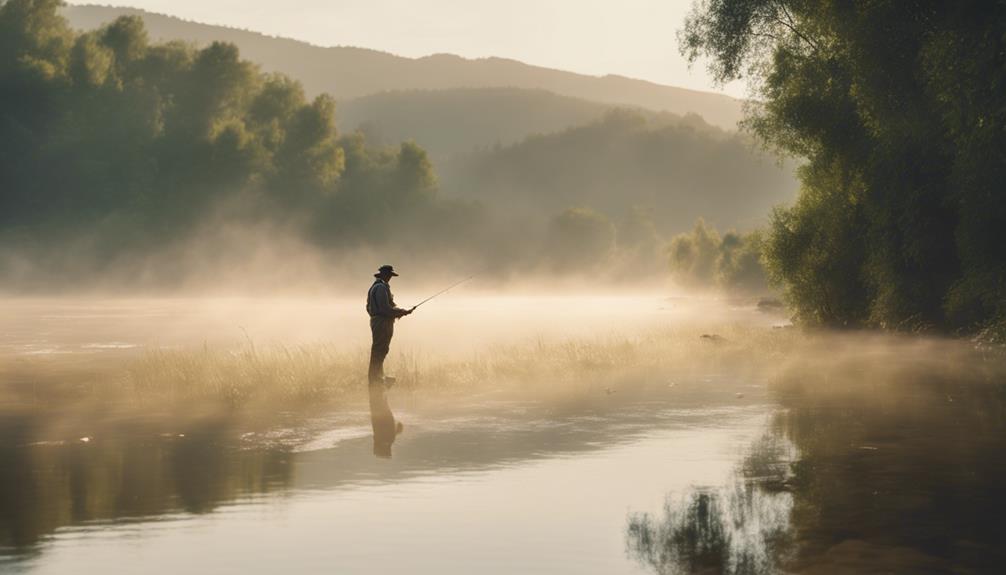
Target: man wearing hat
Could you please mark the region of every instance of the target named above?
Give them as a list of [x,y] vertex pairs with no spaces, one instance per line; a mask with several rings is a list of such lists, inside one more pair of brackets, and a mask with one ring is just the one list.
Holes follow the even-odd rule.
[[391,265],[382,265],[374,276],[375,280],[368,292],[366,308],[369,315],[372,334],[372,346],[368,374],[369,385],[374,385],[383,383],[388,384],[394,382],[393,378],[384,376],[383,365],[385,359],[389,352],[390,344],[393,334],[395,320],[412,313],[415,308],[408,310],[396,307],[394,302],[389,283],[392,277],[398,276]]

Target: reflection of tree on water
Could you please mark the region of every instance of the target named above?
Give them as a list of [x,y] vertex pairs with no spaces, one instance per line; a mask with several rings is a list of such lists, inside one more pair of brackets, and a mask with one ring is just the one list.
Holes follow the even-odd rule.
[[59,528],[87,521],[115,519],[125,517],[147,517],[174,511],[209,512],[222,503],[247,494],[262,493],[287,484],[291,478],[291,470],[285,452],[239,450],[225,447],[226,433],[225,429],[209,428],[171,437],[122,435],[85,442],[35,445],[10,442],[0,445],[0,547],[13,547],[25,552]]
[[[627,531],[627,549],[630,556],[662,575],[675,573],[744,574],[774,573],[780,568],[790,549],[789,515],[793,498],[776,487],[786,482],[786,466],[779,463],[782,449],[779,442],[764,438],[757,442],[740,468],[740,475],[731,486],[718,489],[694,489],[680,498],[668,497],[664,504],[663,517],[658,519],[646,513],[630,515]],[[759,476],[747,475],[751,471],[759,471]]]
[[800,547],[791,568],[803,572],[902,572],[921,573],[954,571],[1000,572],[1006,559],[1006,461],[1006,379],[1002,360],[988,361],[976,356],[955,357],[942,353],[884,355],[876,362],[841,362],[816,368],[822,375],[809,379],[804,370],[793,370],[774,384],[787,411],[780,413],[775,427],[798,447],[801,459],[793,465],[793,525]]
[[639,515],[630,518],[628,530],[630,552],[637,560],[654,568],[657,573],[695,573],[706,572],[717,573],[726,572],[731,560],[730,548],[732,536],[728,531],[722,516],[719,498],[716,494],[700,492],[693,494],[681,509],[669,502],[665,506],[664,520],[656,521],[647,514]]
[[1006,427],[1006,363],[951,348],[886,344],[863,353],[861,344],[845,354],[840,347],[793,365],[772,384],[783,408],[771,424],[771,434],[755,443],[738,470],[742,479],[731,488],[696,491],[679,499],[668,499],[662,519],[639,514],[629,518],[628,549],[635,558],[658,573],[759,573],[780,570],[803,573],[933,573],[952,572],[999,573],[1006,562]]

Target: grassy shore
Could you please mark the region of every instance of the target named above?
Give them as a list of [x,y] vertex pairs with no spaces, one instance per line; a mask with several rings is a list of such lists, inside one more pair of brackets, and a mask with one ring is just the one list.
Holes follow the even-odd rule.
[[[164,409],[176,405],[204,404],[233,409],[297,409],[306,406],[333,405],[364,398],[367,356],[364,350],[351,351],[324,344],[289,347],[278,345],[261,346],[249,341],[241,347],[152,348],[130,356],[83,358],[62,356],[26,358],[7,361],[1,369],[0,403],[6,407],[52,409],[92,400],[124,405],[139,411]],[[398,377],[398,390],[459,393],[490,388],[530,386],[564,388],[598,385],[614,376],[670,369],[678,370],[705,369],[725,363],[757,362],[784,353],[798,337],[792,330],[725,328],[709,334],[690,330],[653,332],[637,337],[615,337],[553,341],[533,340],[521,344],[489,347],[460,359],[393,351],[386,369]]]
[[[398,377],[396,393],[434,398],[443,393],[455,396],[499,389],[538,394],[595,393],[617,384],[724,374],[754,382],[775,382],[795,389],[803,385],[844,387],[857,378],[882,383],[891,373],[902,379],[907,370],[921,374],[970,374],[984,369],[990,378],[1006,373],[1001,356],[978,351],[963,341],[875,335],[808,333],[791,328],[724,327],[715,331],[686,329],[655,331],[638,336],[554,341],[535,340],[516,345],[490,347],[461,359],[393,352],[387,370]],[[216,418],[257,418],[268,420],[280,414],[304,414],[365,404],[367,354],[363,350],[349,351],[324,344],[290,347],[276,345],[259,346],[250,341],[238,348],[153,348],[131,356],[80,358],[50,357],[5,361],[0,368],[0,414],[70,421],[163,418],[178,420]]]

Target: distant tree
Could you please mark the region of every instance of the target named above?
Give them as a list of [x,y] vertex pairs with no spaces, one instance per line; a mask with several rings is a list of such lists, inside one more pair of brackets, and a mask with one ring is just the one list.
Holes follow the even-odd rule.
[[792,176],[752,148],[750,138],[695,124],[695,119],[649,119],[638,111],[624,110],[609,113],[601,119],[556,133],[528,137],[519,143],[466,156],[453,158],[440,169],[444,194],[479,199],[502,213],[515,213],[532,221],[545,222],[548,216],[572,205],[588,205],[621,222],[635,206],[646,206],[660,233],[686,232],[699,216],[722,226],[751,225],[775,205],[792,200],[797,185]]
[[667,249],[671,274],[674,280],[684,287],[704,289],[716,288],[737,295],[756,295],[764,293],[768,286],[763,260],[764,241],[762,232],[758,231],[742,234],[732,231],[721,234],[699,219],[690,233],[676,235],[671,241]]
[[662,266],[657,262],[662,262],[665,241],[659,232],[651,214],[653,210],[645,209],[640,206],[633,206],[617,225],[616,230],[616,243],[620,262],[626,271],[660,270]]
[[755,295],[765,293],[768,287],[768,281],[766,271],[763,263],[764,235],[761,231],[755,231],[745,235],[734,232],[728,232],[721,237],[720,254],[717,264],[717,282],[719,286],[734,293],[742,293]]
[[545,252],[554,269],[562,271],[584,271],[595,269],[608,262],[615,248],[615,227],[605,215],[588,208],[570,208],[552,218],[549,225]]
[[77,38],[71,51],[69,69],[70,78],[74,85],[82,89],[101,87],[107,82],[113,73],[113,69],[115,57],[114,53],[101,43],[95,34],[83,34]]
[[36,218],[47,208],[46,183],[32,176],[45,163],[39,155],[46,147],[47,124],[60,115],[61,100],[67,88],[65,78],[74,37],[57,13],[59,0],[8,0],[0,4],[0,117],[0,203],[0,224],[17,225],[22,218]]
[[[94,250],[92,274],[108,263],[142,257],[185,240],[210,217],[226,217],[239,224],[282,223],[329,249],[412,239],[418,244],[434,244],[451,229],[475,233],[466,220],[480,221],[475,206],[437,200],[437,179],[424,149],[409,141],[396,148],[374,149],[359,136],[340,137],[336,129],[335,101],[325,94],[307,102],[301,85],[279,74],[264,74],[242,58],[234,45],[216,42],[200,50],[180,43],[150,44],[141,19],[126,16],[88,33],[73,33],[56,11],[60,2],[13,0],[0,3],[0,244],[5,249],[35,250],[33,259],[60,267],[61,258],[44,257],[68,245]],[[391,232],[372,233],[379,226],[386,226]],[[73,268],[87,274],[86,264]]]
[[310,105],[302,106],[291,116],[284,140],[277,153],[277,179],[275,187],[287,189],[287,196],[296,193],[309,196],[316,196],[334,193],[337,182],[345,166],[344,152],[339,146],[334,122],[335,108],[334,100],[327,96],[319,96]]
[[691,233],[677,235],[670,241],[669,250],[671,274],[681,283],[690,287],[710,287],[715,285],[717,260],[720,254],[721,239],[717,231],[711,228],[700,217]]
[[247,121],[250,128],[255,131],[263,146],[274,154],[280,149],[287,137],[288,124],[296,112],[306,104],[306,100],[303,88],[296,82],[282,75],[273,74],[265,78],[261,89],[250,104]]
[[145,56],[148,45],[148,36],[142,20],[136,16],[126,16],[116,20],[101,30],[101,43],[113,52],[116,71],[119,77],[125,77],[134,71],[130,69]]
[[432,165],[425,151],[413,142],[403,142],[398,151],[396,173],[396,187],[404,197],[411,198],[415,196],[427,198],[435,191],[437,182]]
[[63,18],[58,15],[57,8],[63,3],[59,0],[6,0],[0,3],[0,74],[7,75],[30,70],[47,77],[53,78],[65,71],[69,48],[73,42],[73,35]]
[[259,78],[253,65],[241,60],[236,45],[215,42],[197,53],[191,67],[175,95],[176,101],[171,119],[172,125],[181,129],[186,137],[201,139],[212,139],[220,126],[232,121],[241,119],[251,101],[251,96],[257,92]]

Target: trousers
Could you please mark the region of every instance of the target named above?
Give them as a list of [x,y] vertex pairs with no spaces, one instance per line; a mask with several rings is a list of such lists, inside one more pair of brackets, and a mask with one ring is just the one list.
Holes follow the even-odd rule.
[[372,343],[368,373],[368,382],[372,385],[382,383],[384,376],[383,364],[389,352],[394,330],[394,318],[376,316],[370,318],[370,324],[372,335]]

